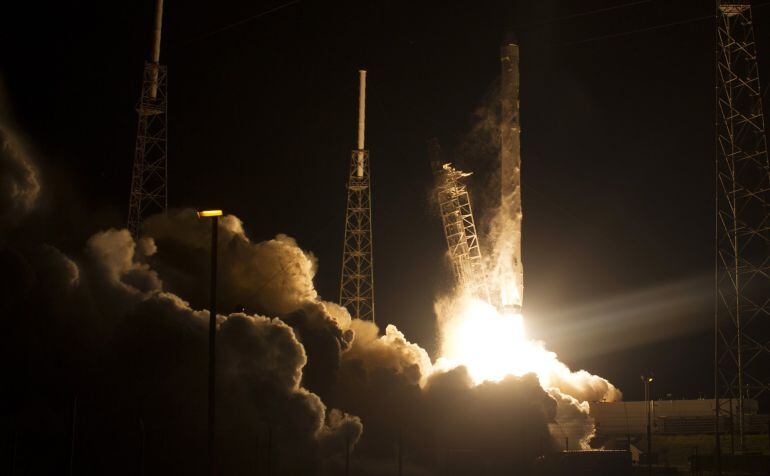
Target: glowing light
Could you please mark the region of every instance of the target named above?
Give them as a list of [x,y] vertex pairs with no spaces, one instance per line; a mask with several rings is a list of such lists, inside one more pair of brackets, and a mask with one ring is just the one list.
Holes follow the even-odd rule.
[[517,312],[499,312],[496,308],[481,300],[470,298],[462,299],[461,308],[458,314],[447,320],[442,327],[442,356],[436,364],[441,368],[450,368],[460,365],[465,365],[474,381],[478,383],[485,381],[500,381],[507,375],[521,376],[531,372],[536,373],[541,381],[549,381],[550,368],[556,360],[555,355],[545,350],[542,345],[527,338],[522,314]]
[[222,210],[204,210],[202,211],[198,211],[197,213],[199,218],[215,217],[224,215]]

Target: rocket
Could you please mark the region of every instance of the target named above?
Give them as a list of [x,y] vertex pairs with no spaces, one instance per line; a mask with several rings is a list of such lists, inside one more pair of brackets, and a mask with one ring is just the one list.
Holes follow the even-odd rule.
[[508,279],[503,285],[513,289],[501,289],[501,303],[503,308],[510,307],[521,309],[523,301],[523,269],[521,251],[521,235],[522,215],[520,170],[521,172],[519,93],[520,80],[519,71],[519,46],[509,42],[501,47],[501,114],[500,118],[501,212],[506,215],[505,220],[510,223],[503,238],[509,251],[511,263]]

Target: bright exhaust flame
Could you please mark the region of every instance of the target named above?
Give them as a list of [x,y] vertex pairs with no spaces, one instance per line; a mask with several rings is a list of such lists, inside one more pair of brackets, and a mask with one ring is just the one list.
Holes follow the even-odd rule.
[[621,393],[607,380],[583,370],[574,372],[557,358],[556,354],[547,350],[542,342],[533,340],[527,337],[523,315],[514,311],[500,311],[485,301],[465,295],[439,301],[437,307],[441,337],[441,354],[433,367],[434,371],[444,371],[464,365],[476,385],[488,381],[497,382],[508,376],[521,376],[532,373],[536,375],[543,389],[556,401],[557,409],[555,421],[549,425],[554,441],[574,441],[575,448],[590,449],[589,443],[595,432],[593,421],[589,413],[589,402],[621,400]]
[[459,314],[447,320],[442,328],[443,337],[442,348],[442,357],[437,364],[441,367],[451,368],[460,365],[465,365],[476,384],[486,380],[497,381],[501,380],[507,375],[523,375],[531,370],[527,364],[526,354],[530,351],[521,314],[508,313],[504,315],[499,314],[495,308],[482,300],[467,297],[460,305]]
[[438,302],[437,309],[441,339],[441,351],[434,368],[445,371],[463,364],[466,368],[476,384],[486,381],[499,381],[509,375],[520,376],[534,372],[544,389],[555,388],[581,401],[612,401],[620,399],[621,393],[607,380],[583,370],[573,371],[558,359],[556,354],[546,349],[543,342],[527,337],[523,315],[515,312],[500,312],[493,306],[480,299],[464,295]]
[[495,307],[481,300],[470,297],[463,297],[460,301],[456,314],[447,318],[441,327],[443,339],[441,357],[437,363],[439,368],[451,368],[460,365],[466,366],[473,380],[478,384],[484,381],[499,381],[508,375],[520,376],[530,373],[535,373],[545,387],[551,382],[550,375],[564,365],[556,360],[556,355],[544,349],[543,344],[529,339],[526,334],[523,315],[517,312],[499,312]]

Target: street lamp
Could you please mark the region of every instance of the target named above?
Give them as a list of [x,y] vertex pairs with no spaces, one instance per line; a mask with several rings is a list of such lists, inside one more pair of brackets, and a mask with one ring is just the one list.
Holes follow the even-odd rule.
[[652,375],[642,375],[641,377],[644,387],[644,396],[647,408],[647,426],[646,430],[647,442],[647,458],[648,474],[652,475],[652,446],[651,423],[651,400],[650,387],[654,379]]
[[209,472],[211,476],[216,474],[215,468],[216,464],[215,457],[215,353],[216,319],[217,261],[217,249],[218,227],[219,217],[223,215],[222,210],[204,210],[196,212],[199,218],[211,218],[211,260],[209,333],[208,386],[208,442]]

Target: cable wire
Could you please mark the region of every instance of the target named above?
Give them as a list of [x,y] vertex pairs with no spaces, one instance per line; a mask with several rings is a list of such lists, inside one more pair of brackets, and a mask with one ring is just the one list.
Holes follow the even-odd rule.
[[248,17],[213,30],[193,39],[188,42],[204,40],[223,32],[242,25],[255,20],[284,9],[290,6],[300,3],[301,0],[292,0],[292,1],[282,4],[270,9]]
[[[577,45],[601,40],[627,36],[638,33],[642,33],[696,22],[714,18],[714,14],[691,18],[673,22],[632,30],[599,36],[577,41],[564,43],[565,46]],[[770,2],[764,2],[752,6],[752,9],[755,9],[770,5]]]

